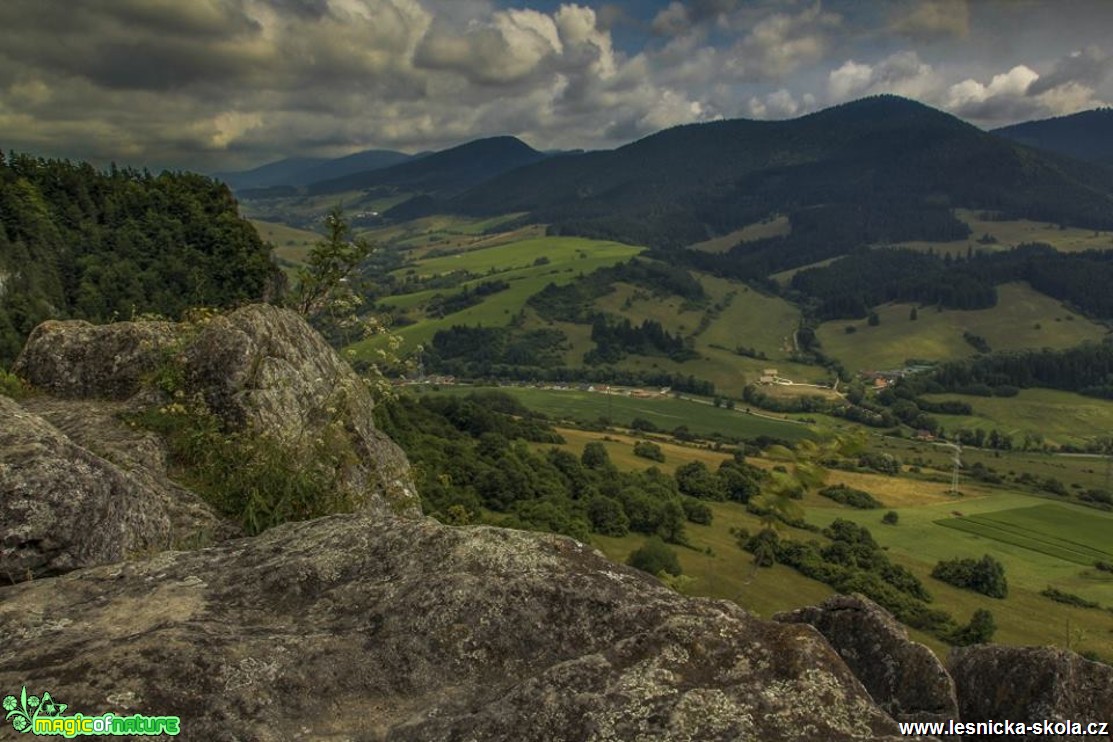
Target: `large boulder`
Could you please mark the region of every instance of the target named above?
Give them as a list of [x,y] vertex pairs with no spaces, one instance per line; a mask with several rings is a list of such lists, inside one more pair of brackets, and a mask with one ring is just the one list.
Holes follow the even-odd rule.
[[880,707],[898,721],[944,721],[959,718],[954,685],[941,662],[929,648],[910,639],[906,629],[883,608],[863,595],[834,595],[821,604],[775,615],[774,620],[784,623],[806,623],[817,629],[857,676]]
[[130,480],[138,483],[139,489],[165,512],[170,524],[171,548],[202,546],[243,535],[242,529],[217,513],[215,509],[194,492],[175,482],[168,471],[166,444],[160,436],[127,421],[137,408],[127,403],[101,400],[77,400],[38,395],[20,401],[23,409],[41,417],[70,439],[73,443],[110,463],[127,474]]
[[[947,665],[956,684],[961,719],[965,722],[1004,720],[1015,722],[1106,722],[1113,727],[1113,667],[1089,661],[1072,652],[1052,647],[1017,647],[993,645],[979,645],[971,647],[953,649]],[[1068,742],[1109,742],[1113,737],[1113,729],[1107,728],[1103,735],[1059,734],[1052,738]],[[1044,740],[1050,737],[1041,730],[1040,734],[1011,737],[1020,740]],[[1000,737],[968,735],[965,740],[991,740]]]
[[62,573],[81,567],[108,563],[170,547],[174,538],[164,496],[138,479],[75,443],[40,417],[27,412],[9,398],[0,396],[0,582],[14,582]]
[[265,432],[298,451],[331,432],[337,432],[355,456],[340,472],[340,486],[366,507],[385,505],[398,514],[420,516],[420,502],[410,476],[408,462],[400,448],[373,426],[374,403],[367,384],[298,314],[266,305],[253,305],[210,320],[188,344],[183,355],[187,388],[203,395],[209,408],[231,427]]
[[268,435],[287,450],[291,461],[319,467],[323,448],[333,448],[339,500],[380,512],[420,516],[420,505],[403,451],[373,426],[374,403],[366,384],[298,314],[268,305],[253,305],[228,313],[177,324],[164,322],[126,322],[97,326],[81,321],[44,323],[33,332],[12,370],[36,388],[56,397],[74,399],[127,400],[133,410],[183,399],[201,398],[229,431]]
[[180,716],[185,740],[651,740],[856,740],[895,735],[896,729],[829,646],[811,628],[761,621],[729,602],[686,598],[568,538],[491,528],[449,528],[433,522],[364,513],[291,524],[205,550],[159,554],[146,561],[90,569],[0,590],[0,688],[49,693],[73,712]]
[[13,372],[37,388],[55,396],[70,398],[101,398],[123,400],[137,393],[148,375],[154,372],[162,361],[178,344],[180,337],[179,326],[168,322],[123,322],[106,325],[94,325],[84,321],[47,321],[38,326],[32,333],[12,368]]

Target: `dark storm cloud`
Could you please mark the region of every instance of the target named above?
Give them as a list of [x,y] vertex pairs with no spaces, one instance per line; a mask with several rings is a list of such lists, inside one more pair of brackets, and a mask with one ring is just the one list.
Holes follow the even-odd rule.
[[271,0],[276,9],[287,12],[297,17],[312,19],[320,19],[328,13],[329,9],[327,0]]
[[1080,84],[1096,86],[1105,82],[1113,71],[1113,57],[1097,46],[1090,46],[1085,49],[1074,53],[1056,63],[1054,67],[1031,86],[1029,93],[1036,95],[1067,84]]

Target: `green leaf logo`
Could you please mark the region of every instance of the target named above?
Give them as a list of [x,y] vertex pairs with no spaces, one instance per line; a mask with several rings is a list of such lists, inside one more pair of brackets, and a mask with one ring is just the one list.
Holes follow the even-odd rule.
[[4,696],[2,703],[3,709],[6,713],[5,720],[10,720],[14,729],[18,732],[24,733],[32,730],[34,719],[41,717],[53,717],[62,714],[68,706],[58,702],[52,698],[48,692],[43,693],[42,697],[27,694],[26,686],[23,686],[18,700],[14,695]]

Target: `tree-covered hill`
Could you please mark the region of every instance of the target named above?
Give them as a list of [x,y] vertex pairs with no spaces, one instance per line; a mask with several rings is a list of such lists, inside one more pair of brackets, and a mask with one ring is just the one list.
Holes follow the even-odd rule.
[[861,100],[788,121],[731,120],[675,127],[615,150],[554,158],[507,172],[446,201],[427,205],[428,209],[476,215],[529,211],[535,221],[550,223],[558,231],[673,248],[723,234],[774,213],[796,215],[819,206],[836,215],[842,211],[864,239],[915,238],[933,239],[959,228],[947,209],[956,206],[993,210],[1015,218],[1029,218],[1097,228],[1113,227],[1113,171],[1014,144],[924,105],[890,95]]
[[390,186],[416,191],[452,195],[507,171],[540,161],[547,157],[516,138],[505,136],[473,141],[456,147],[381,169],[356,173],[310,184],[309,189],[310,194],[328,194],[375,187]]
[[1055,152],[1083,160],[1113,166],[1113,108],[1103,108],[1049,119],[1026,122],[994,130],[993,133],[1026,145]]
[[90,165],[15,154],[0,157],[0,366],[11,362],[34,325],[48,318],[81,318],[99,322],[148,312],[174,317],[191,306],[230,306],[262,299],[278,287],[281,275],[269,259],[269,250],[250,223],[239,216],[235,199],[224,184],[198,174],[165,172],[158,175],[114,167],[102,173]]
[[336,159],[291,157],[246,171],[214,173],[215,177],[227,183],[238,192],[250,189],[272,188],[282,186],[301,186],[363,172],[381,169],[402,163],[412,159],[410,155],[392,150],[366,150]]

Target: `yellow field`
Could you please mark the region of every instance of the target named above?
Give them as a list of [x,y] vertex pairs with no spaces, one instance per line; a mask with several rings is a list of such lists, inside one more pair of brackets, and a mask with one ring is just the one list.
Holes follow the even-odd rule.
[[[691,461],[703,461],[711,470],[716,470],[721,462],[732,459],[732,455],[705,448],[681,445],[664,439],[660,436],[594,432],[558,427],[557,431],[567,442],[561,446],[578,456],[588,442],[601,442],[606,449],[613,463],[619,468],[625,470],[634,470],[656,467],[669,474],[673,473],[678,466]],[[659,445],[665,457],[665,462],[659,462],[635,456],[633,450],[634,443],[641,440],[649,440]],[[552,444],[534,444],[535,448],[542,450],[552,447]]]

